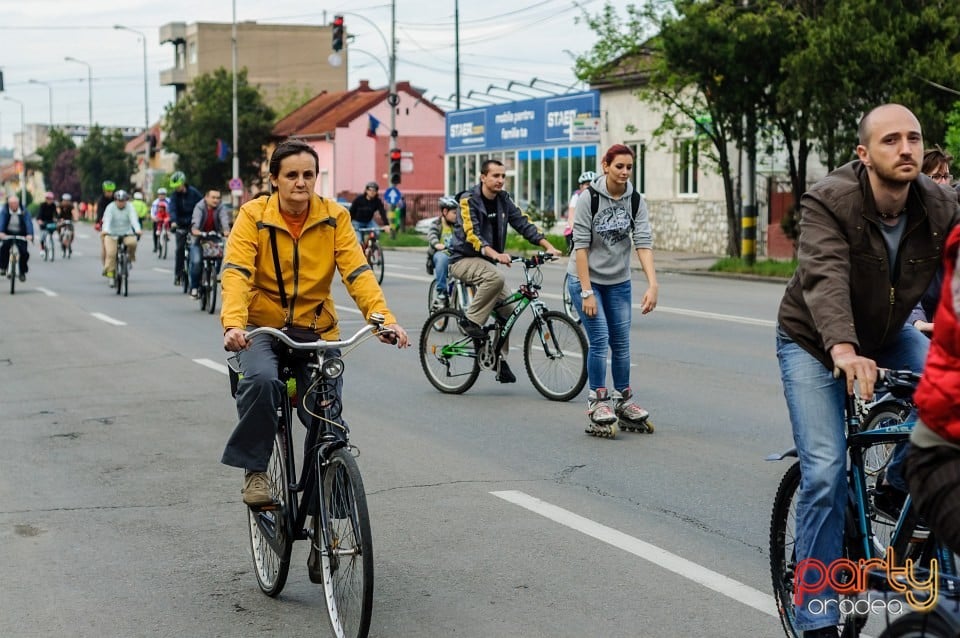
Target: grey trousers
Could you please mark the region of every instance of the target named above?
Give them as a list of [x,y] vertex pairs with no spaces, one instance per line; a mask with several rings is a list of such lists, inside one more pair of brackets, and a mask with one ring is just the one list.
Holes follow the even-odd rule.
[[[287,387],[279,380],[278,365],[278,356],[274,350],[274,340],[266,335],[259,335],[252,340],[247,349],[238,353],[238,358],[242,375],[237,387],[237,403],[238,421],[226,445],[221,460],[226,465],[243,468],[249,471],[261,472],[267,470],[272,452],[278,423],[278,410]],[[311,379],[305,362],[299,362],[294,366],[299,398],[297,409],[300,420],[306,424],[312,418],[306,408],[318,413],[316,402],[317,394],[305,392],[316,379]],[[342,397],[342,376],[334,381],[337,401]],[[339,351],[331,350],[328,354],[339,355]],[[338,422],[346,426],[341,417]]]
[[[466,312],[467,319],[481,326],[486,323],[495,305],[500,301],[507,298],[508,294],[505,290],[505,276],[496,266],[483,258],[467,257],[450,264],[448,270],[451,275],[459,280],[477,287],[475,295]],[[503,316],[509,315],[509,309],[502,309]]]

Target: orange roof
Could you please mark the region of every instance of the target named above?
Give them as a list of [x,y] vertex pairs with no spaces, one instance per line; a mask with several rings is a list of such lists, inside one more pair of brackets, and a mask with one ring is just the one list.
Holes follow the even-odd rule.
[[[144,134],[143,133],[128,141],[125,146],[125,152],[132,154],[139,152],[143,153],[144,139]],[[158,143],[157,144],[158,148],[163,148],[163,138],[159,124],[151,125],[151,131]]]
[[[381,102],[385,101],[389,93],[389,88],[372,89],[367,80],[362,80],[356,89],[337,92],[322,92],[282,119],[273,127],[273,134],[277,137],[334,135],[336,128],[345,126]],[[397,92],[407,93],[443,116],[444,111],[427,100],[407,82],[398,82],[396,86]]]

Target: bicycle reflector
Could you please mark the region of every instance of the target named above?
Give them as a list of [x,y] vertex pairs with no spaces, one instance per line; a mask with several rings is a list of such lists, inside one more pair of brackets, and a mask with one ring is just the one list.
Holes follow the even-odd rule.
[[335,357],[331,357],[323,362],[321,371],[325,379],[335,379],[341,376],[344,370],[344,364],[341,358]]

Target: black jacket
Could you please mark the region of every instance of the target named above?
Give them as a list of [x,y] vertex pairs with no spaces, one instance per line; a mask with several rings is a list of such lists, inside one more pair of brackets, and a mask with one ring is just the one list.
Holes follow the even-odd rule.
[[498,252],[504,252],[508,224],[535,246],[545,237],[525,214],[521,212],[507,193],[502,190],[495,198],[497,212],[491,213],[486,210],[481,190],[481,185],[477,184],[468,195],[463,196],[460,201],[459,223],[455,226],[452,243],[450,249],[452,263],[466,257],[481,257],[482,248],[489,245]]

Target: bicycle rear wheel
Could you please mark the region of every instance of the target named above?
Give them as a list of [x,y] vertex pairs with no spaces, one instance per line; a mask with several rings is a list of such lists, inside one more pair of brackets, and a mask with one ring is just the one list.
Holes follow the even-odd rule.
[[169,239],[168,233],[164,232],[161,236],[160,248],[159,253],[159,258],[164,260],[167,258]]
[[320,552],[324,594],[330,625],[335,636],[363,638],[368,635],[373,603],[374,570],[372,540],[368,509],[362,479],[355,459],[348,448],[339,448],[330,456],[321,478],[321,492],[328,525],[319,532]]
[[278,505],[275,509],[265,510],[255,510],[248,507],[248,520],[251,552],[254,565],[254,571],[260,588],[267,596],[276,597],[284,587],[289,570],[292,542],[288,535],[286,516],[289,512],[288,508],[286,487],[289,483],[288,470],[285,459],[286,438],[289,434],[286,427],[280,426],[275,438],[273,451],[267,471],[271,494]]
[[206,311],[209,299],[209,289],[207,284],[209,275],[209,268],[208,264],[204,262],[201,268],[200,280],[198,283],[198,298],[201,311]]
[[[15,294],[15,287],[17,279],[19,275],[19,267],[18,258],[12,257],[9,262],[7,275],[10,280],[10,293],[11,295]],[[10,251],[14,250],[12,247]]]
[[448,309],[433,312],[427,319],[421,332],[419,351],[421,366],[427,378],[434,387],[443,393],[460,394],[466,391],[475,383],[480,371],[474,339],[463,335],[459,330],[437,330],[438,325],[446,325],[451,322],[458,327],[459,312]]
[[879,638],[956,638],[960,633],[960,624],[954,619],[947,612],[936,607],[931,613],[912,612],[899,618],[886,628]]
[[580,393],[587,381],[587,356],[588,344],[583,332],[575,322],[563,313],[555,311],[547,311],[533,321],[527,331],[524,340],[524,360],[528,376],[534,386],[545,398],[556,401],[568,401]]

